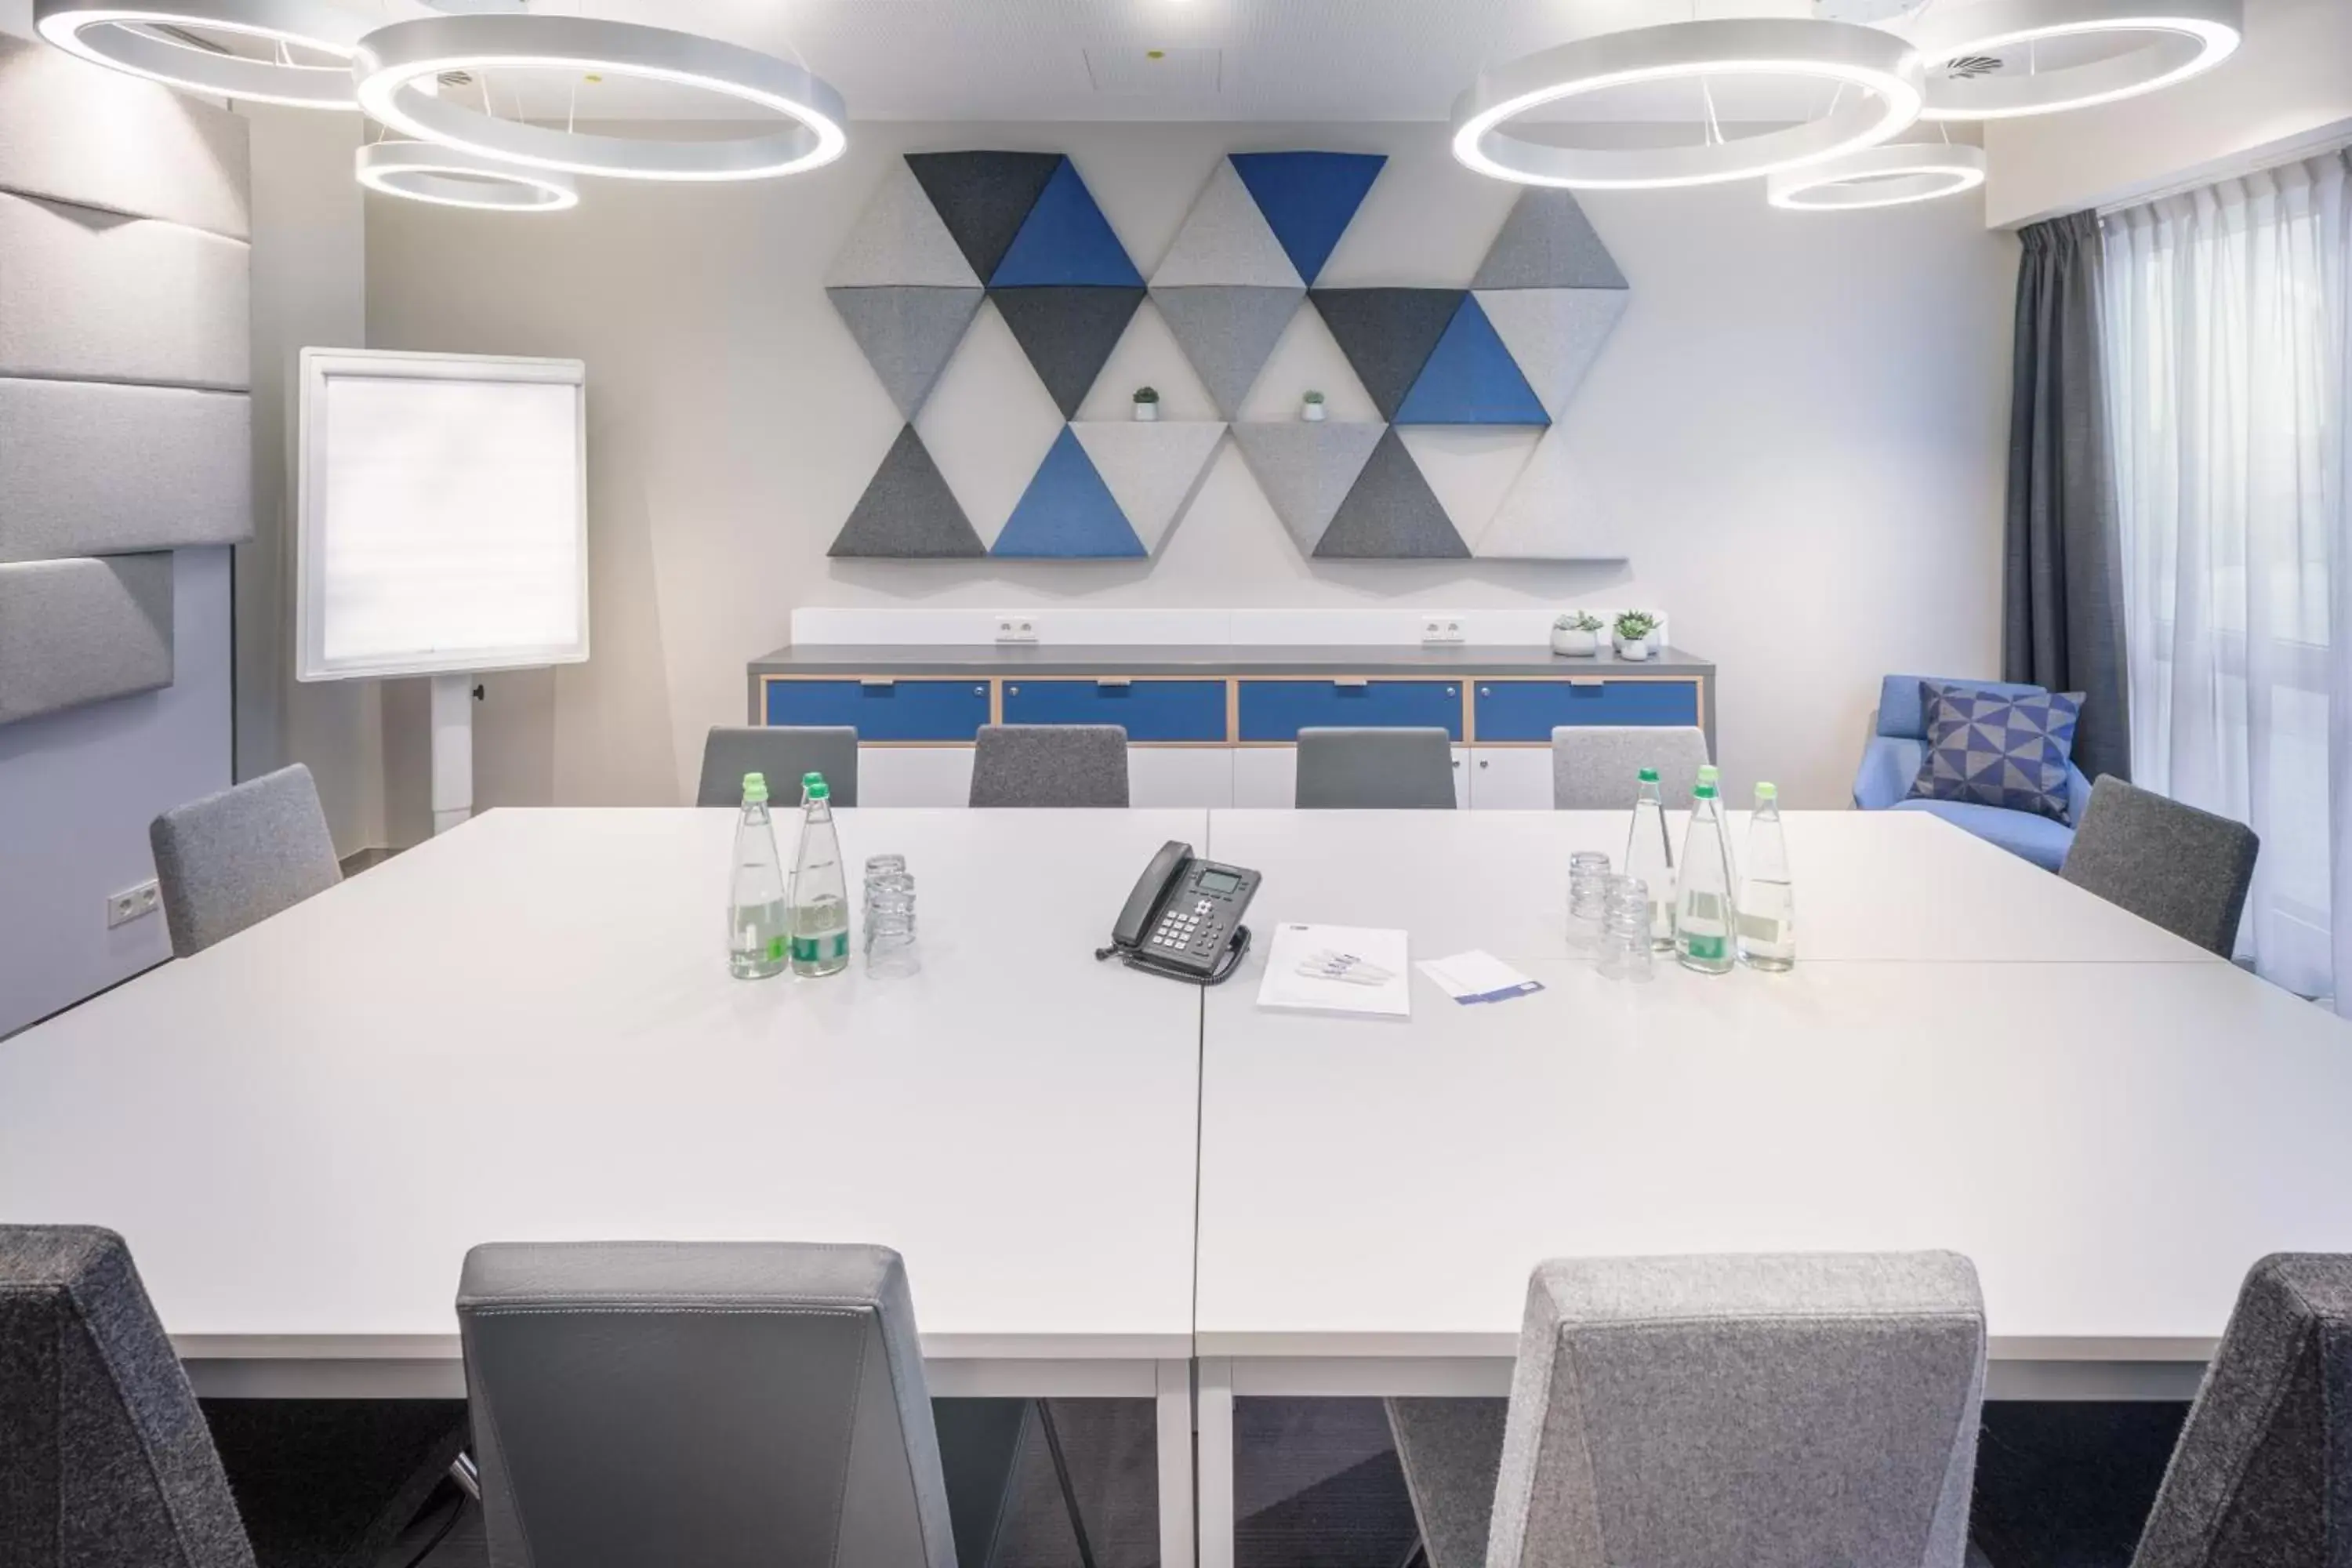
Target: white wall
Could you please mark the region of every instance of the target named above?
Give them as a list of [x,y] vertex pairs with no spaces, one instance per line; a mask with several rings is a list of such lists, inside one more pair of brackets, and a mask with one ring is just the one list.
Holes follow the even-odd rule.
[[[1516,193],[1454,165],[1438,126],[860,126],[852,156],[811,176],[751,186],[592,185],[577,212],[551,218],[488,217],[369,197],[366,273],[370,347],[577,355],[589,363],[594,658],[579,668],[492,678],[478,719],[478,801],[495,804],[679,801],[689,797],[703,729],[742,720],[744,662],[787,640],[790,610],[803,605],[1434,606],[1654,603],[1673,614],[1677,642],[1721,664],[1720,741],[1733,784],[1771,776],[1796,805],[1842,805],[1878,676],[1890,669],[1995,674],[2013,240],[1988,231],[1973,200],[1826,217],[1774,213],[1757,188],[1591,195],[1586,207],[1633,287],[1629,312],[1564,422],[1582,459],[1577,504],[1637,518],[1650,541],[1629,565],[1311,563],[1299,556],[1229,444],[1155,563],[834,563],[824,552],[899,426],[893,408],[822,293],[821,276],[889,156],[908,149],[989,146],[1067,150],[1147,276],[1217,158],[1231,148],[1312,147],[1389,152],[1391,162],[1324,274],[1326,284],[1466,283]],[[1139,319],[1097,391],[1112,414],[1140,380],[1161,388],[1172,417],[1208,416],[1204,395],[1154,319]],[[1310,309],[1260,384],[1262,399],[1307,382],[1360,398]],[[423,775],[421,753],[395,744],[389,791]]]
[[2245,40],[2233,57],[2206,76],[2154,95],[2062,115],[1987,122],[1987,222],[2007,227],[2138,196],[2196,178],[2213,178],[2290,155],[2312,139],[2352,132],[2352,0],[2245,0]]

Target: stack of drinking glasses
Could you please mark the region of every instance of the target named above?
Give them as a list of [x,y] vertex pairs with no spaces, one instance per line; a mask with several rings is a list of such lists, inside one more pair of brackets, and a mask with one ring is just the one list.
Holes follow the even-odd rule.
[[1644,879],[1623,876],[1609,876],[1605,880],[1604,910],[1600,936],[1599,972],[1602,978],[1643,983],[1654,978],[1651,895]]
[[1568,939],[1571,949],[1590,950],[1600,941],[1606,909],[1606,884],[1610,879],[1611,864],[1608,855],[1595,851],[1579,851],[1571,854],[1570,864]]
[[863,928],[867,973],[879,978],[914,975],[921,967],[917,943],[915,886],[902,855],[877,855],[866,861]]

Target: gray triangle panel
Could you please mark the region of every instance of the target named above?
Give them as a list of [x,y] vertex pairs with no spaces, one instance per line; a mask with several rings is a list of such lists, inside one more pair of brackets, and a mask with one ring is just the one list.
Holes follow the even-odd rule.
[[1626,289],[1627,282],[1570,191],[1532,188],[1522,193],[1472,282],[1472,289],[1563,288]]
[[1268,503],[1304,553],[1312,554],[1338,509],[1356,481],[1387,427],[1376,422],[1298,421],[1236,423],[1231,426],[1234,437]]
[[1309,296],[1384,420],[1394,420],[1406,395],[1461,306],[1465,291],[1458,289],[1354,288],[1312,289]]
[[1066,420],[1073,418],[1143,299],[1142,287],[1055,286],[1012,287],[990,290],[997,309]]
[[1386,431],[1313,552],[1318,559],[1467,559],[1471,552],[1392,426]]
[[987,550],[911,425],[903,427],[828,552],[829,556],[903,559],[985,557]]
[[827,294],[906,420],[913,420],[966,332],[985,295],[981,288],[884,287],[835,287]]
[[1248,394],[1307,294],[1303,287],[1223,285],[1192,285],[1153,289],[1150,297],[1221,412],[1228,420],[1236,418]]
[[1061,154],[992,151],[908,153],[905,160],[982,282],[990,279],[1063,159]]

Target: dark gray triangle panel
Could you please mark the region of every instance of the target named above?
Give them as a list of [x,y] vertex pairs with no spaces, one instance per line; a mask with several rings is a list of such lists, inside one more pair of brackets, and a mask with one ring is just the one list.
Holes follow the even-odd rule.
[[1471,553],[1392,426],[1386,431],[1313,552],[1317,558],[1398,559],[1467,558]]
[[985,294],[982,288],[885,287],[830,287],[828,295],[905,419],[913,420],[970,325]]
[[985,557],[987,550],[911,425],[903,428],[828,552],[829,556],[901,559]]
[[1312,289],[1309,296],[1384,420],[1394,420],[1403,400],[1462,304],[1465,290],[1450,289],[1361,288]]
[[1061,154],[1013,152],[972,151],[907,154],[905,160],[982,282],[991,278],[1063,159]]
[[1142,287],[1055,286],[992,289],[991,298],[1066,420],[1074,416],[1145,296]]

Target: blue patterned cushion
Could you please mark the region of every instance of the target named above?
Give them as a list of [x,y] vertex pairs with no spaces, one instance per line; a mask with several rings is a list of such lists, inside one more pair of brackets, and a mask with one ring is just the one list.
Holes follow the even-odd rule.
[[2068,766],[2084,694],[2000,692],[1921,681],[1927,738],[1926,757],[1908,798],[1969,803],[2031,813],[2065,823],[2069,800]]

